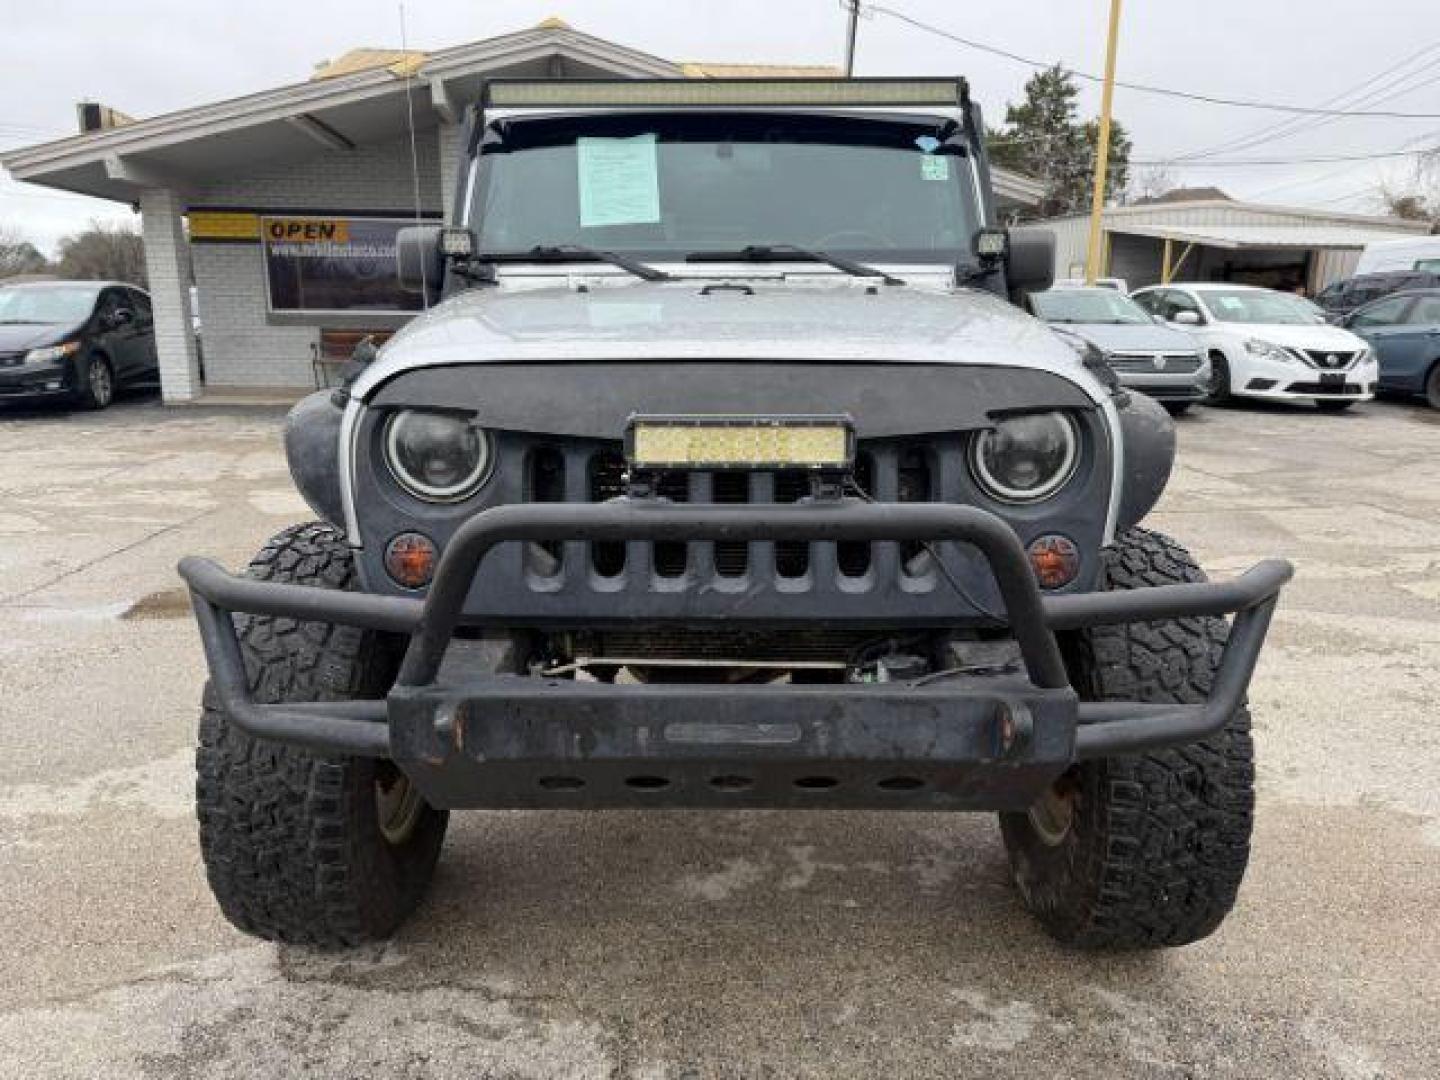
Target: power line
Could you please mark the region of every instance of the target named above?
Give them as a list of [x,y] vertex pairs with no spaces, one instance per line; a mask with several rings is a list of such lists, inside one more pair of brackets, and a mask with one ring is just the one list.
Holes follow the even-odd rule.
[[[1393,78],[1388,77],[1410,65],[1440,47],[1437,40],[1360,83],[1321,102],[1321,107],[1343,102],[1348,109],[1379,104],[1411,93],[1435,82],[1440,76],[1434,76],[1408,86],[1399,85],[1431,71],[1428,64]],[[1221,153],[1247,149],[1316,130],[1348,118],[1349,117],[1290,117],[1233,139],[1175,156],[1174,163],[1180,164]],[[1380,84],[1367,91],[1374,83],[1389,79]]]
[[1289,158],[1255,159],[1211,159],[1188,161],[1177,161],[1173,159],[1133,160],[1128,163],[1133,166],[1152,167],[1174,166],[1188,168],[1264,166],[1284,166],[1302,164],[1320,164],[1357,161],[1361,162],[1391,158],[1419,156],[1433,152],[1440,147],[1421,149],[1399,150],[1366,154]]
[[[1129,90],[1219,106],[1286,113],[1302,116],[1346,116],[1397,119],[1431,120],[1440,119],[1440,113],[1411,113],[1392,111],[1330,109],[1223,97],[1117,80],[1115,85]],[[972,49],[994,55],[1036,69],[1046,69],[1055,65],[964,37],[890,8],[870,3],[868,10]],[[1077,78],[1094,83],[1104,83],[1099,75],[1067,68],[1067,72]]]

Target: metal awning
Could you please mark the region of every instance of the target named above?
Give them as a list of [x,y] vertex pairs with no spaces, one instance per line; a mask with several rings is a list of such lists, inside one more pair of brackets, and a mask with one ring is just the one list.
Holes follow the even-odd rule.
[[1130,223],[1111,219],[1105,222],[1105,229],[1112,234],[1135,236],[1233,250],[1280,249],[1362,249],[1370,243],[1397,239],[1414,234],[1408,230],[1390,230],[1330,224],[1264,225],[1170,225]]

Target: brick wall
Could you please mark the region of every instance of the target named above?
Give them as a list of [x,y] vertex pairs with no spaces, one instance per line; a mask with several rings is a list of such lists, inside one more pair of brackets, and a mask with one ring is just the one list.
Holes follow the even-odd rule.
[[168,401],[190,400],[199,394],[199,376],[194,342],[190,332],[191,313],[188,287],[191,275],[190,247],[184,237],[181,205],[174,193],[164,189],[148,189],[140,197],[146,266],[153,309],[157,353],[164,399]]
[[[308,325],[293,325],[269,315],[260,244],[202,243],[190,244],[201,319],[206,384],[212,386],[306,386],[312,382],[311,347],[326,319],[320,315]],[[188,194],[190,206],[250,208],[257,211],[410,212],[414,204],[410,142],[406,137],[349,151],[317,149],[312,157],[262,164]],[[423,210],[433,213],[448,205],[448,188],[442,200],[440,139],[433,133],[421,133],[418,139],[420,186]],[[453,140],[454,129],[440,129]]]

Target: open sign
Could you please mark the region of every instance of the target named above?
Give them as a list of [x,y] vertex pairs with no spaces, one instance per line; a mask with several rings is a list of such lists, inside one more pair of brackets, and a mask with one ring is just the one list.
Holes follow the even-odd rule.
[[274,243],[322,243],[349,244],[349,221],[344,219],[326,218],[286,218],[265,218],[265,230],[267,239]]

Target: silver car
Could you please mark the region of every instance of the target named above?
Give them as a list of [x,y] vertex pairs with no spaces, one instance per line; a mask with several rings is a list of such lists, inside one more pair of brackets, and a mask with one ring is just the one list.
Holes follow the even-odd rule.
[[1047,322],[1077,334],[1103,350],[1123,385],[1157,399],[1175,415],[1204,399],[1210,376],[1210,362],[1190,335],[1159,323],[1131,299],[1107,287],[1075,287],[1063,286],[1030,296],[1032,312]]

